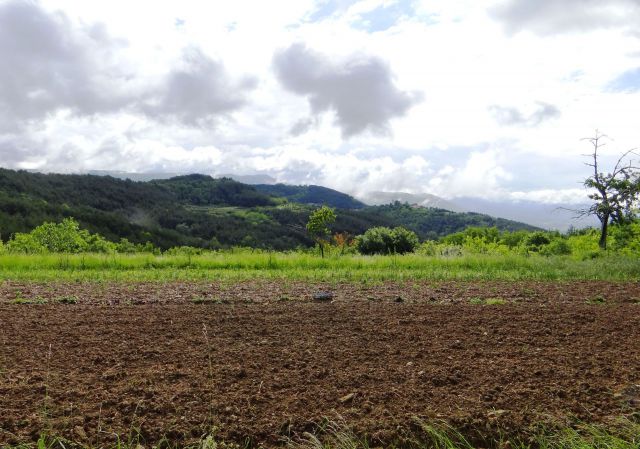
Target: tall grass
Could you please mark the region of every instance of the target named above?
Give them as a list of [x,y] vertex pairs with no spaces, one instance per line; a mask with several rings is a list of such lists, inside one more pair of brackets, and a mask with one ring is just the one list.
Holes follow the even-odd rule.
[[[623,420],[612,426],[585,424],[574,427],[543,431],[523,439],[516,437],[509,438],[505,436],[483,442],[479,445],[474,444],[459,431],[444,423],[419,423],[419,430],[406,439],[389,446],[396,448],[429,449],[474,449],[478,448],[541,449],[640,449],[640,424],[627,420]],[[368,449],[372,446],[368,439],[358,436],[343,424],[329,423],[320,435],[307,433],[299,441],[290,443],[290,449]],[[374,447],[381,447],[375,443]]]
[[219,279],[226,280],[260,278],[271,279],[360,281],[365,280],[445,279],[478,280],[520,280],[529,279],[552,280],[587,279],[600,280],[640,280],[640,258],[624,256],[608,256],[586,260],[577,260],[568,256],[470,255],[449,257],[412,254],[392,256],[370,256],[350,255],[321,258],[315,255],[303,253],[252,253],[212,252],[200,255],[113,254],[54,254],[32,255],[10,254],[0,255],[0,280],[91,280],[154,281]]
[[[400,449],[478,449],[482,448],[513,449],[640,449],[640,423],[622,420],[610,426],[587,424],[553,430],[544,430],[530,436],[521,438],[504,436],[474,444],[459,431],[444,423],[418,423],[418,429],[413,431],[402,439],[384,446],[378,442],[372,443],[368,438],[359,436],[343,423],[328,421],[315,433],[305,433],[299,438],[289,441],[287,445],[288,449],[365,449],[386,447]],[[215,433],[203,436],[200,440],[189,443],[176,443],[164,438],[155,444],[142,440],[140,434],[134,432],[130,436],[123,438],[113,434],[113,443],[94,446],[74,442],[58,437],[42,434],[36,442],[10,446],[0,446],[3,449],[68,449],[72,448],[139,449],[143,447],[171,449],[238,449],[251,446],[249,439],[243,446],[219,439]]]

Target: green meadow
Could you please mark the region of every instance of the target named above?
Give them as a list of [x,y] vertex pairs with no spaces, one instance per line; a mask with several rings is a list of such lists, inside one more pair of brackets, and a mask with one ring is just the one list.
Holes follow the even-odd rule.
[[507,254],[465,254],[452,256],[415,254],[366,256],[353,254],[341,255],[334,254],[321,259],[318,255],[302,252],[252,252],[248,250],[197,253],[193,254],[160,255],[151,253],[119,254],[69,254],[59,253],[37,254],[0,254],[0,280],[45,281],[142,281],[279,279],[321,281],[399,281],[411,279],[424,280],[599,280],[630,281],[640,279],[640,258],[630,255],[605,255],[591,259],[580,259],[570,256],[550,256]]

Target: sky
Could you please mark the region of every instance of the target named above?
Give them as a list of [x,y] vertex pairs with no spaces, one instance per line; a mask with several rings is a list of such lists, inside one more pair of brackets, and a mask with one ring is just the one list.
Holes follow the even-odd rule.
[[581,183],[589,173],[585,156],[591,149],[586,139],[598,130],[608,136],[601,162],[611,165],[619,154],[640,144],[640,0],[423,0],[373,0],[169,1],[0,0],[0,167],[76,174],[93,170],[251,175],[267,175],[282,183],[322,185],[358,196],[373,191],[429,193],[448,198],[464,196],[496,200],[530,200],[549,203],[578,202],[587,198]]

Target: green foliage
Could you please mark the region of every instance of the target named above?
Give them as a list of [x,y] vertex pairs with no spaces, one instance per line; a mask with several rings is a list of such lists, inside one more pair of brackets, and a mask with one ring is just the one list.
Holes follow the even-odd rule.
[[328,226],[336,221],[336,217],[335,210],[326,206],[324,206],[312,212],[306,225],[306,229],[309,234],[319,246],[322,257],[324,257],[324,247],[331,232]]
[[319,238],[326,239],[330,233],[329,225],[335,222],[336,218],[335,210],[326,206],[324,206],[312,212],[306,225],[306,228],[310,235],[312,235],[314,239]]
[[[305,225],[313,207],[308,204],[289,203],[286,198],[270,196],[250,186],[227,179],[217,179],[200,175],[190,175],[160,181],[136,182],[104,176],[42,174],[0,169],[0,228],[5,241],[17,233],[27,233],[45,222],[57,223],[72,216],[86,231],[99,234],[109,241],[118,242],[124,238],[134,246],[149,242],[164,250],[178,246],[191,246],[206,249],[225,249],[240,245],[273,250],[289,250],[300,247],[311,247],[316,243],[306,232]],[[328,204],[348,208],[339,210],[332,231],[358,236],[374,226],[396,227],[401,226],[417,233],[420,239],[430,238],[435,239],[452,232],[462,231],[469,226],[495,226],[499,229],[534,229],[525,225],[478,214],[462,214],[437,209],[412,207],[404,204],[370,207],[364,207],[347,195],[317,186],[278,186],[277,190],[291,200],[315,204],[320,199],[326,199]]]
[[206,175],[192,174],[190,175],[174,177],[170,179],[151,181],[151,184],[164,188],[173,193],[178,200],[183,203],[199,206],[218,205],[229,206],[250,207],[276,205],[277,201],[268,195],[257,191],[254,187],[226,178],[215,179]]
[[549,256],[554,255],[567,255],[571,254],[571,248],[569,244],[566,239],[561,238],[557,238],[552,240],[547,244],[541,247],[539,251],[541,255]]
[[17,253],[34,254],[43,253],[48,250],[42,245],[30,234],[24,234],[20,233],[15,235],[7,244],[7,251],[13,253]]
[[320,186],[313,185],[299,186],[280,184],[268,185],[270,184],[262,184],[253,186],[259,191],[273,196],[286,198],[288,200],[293,202],[314,205],[327,205],[331,207],[343,209],[361,209],[365,207],[365,204],[357,200],[351,196],[335,190]]
[[88,245],[84,237],[80,232],[79,224],[75,220],[68,218],[59,223],[45,223],[35,228],[30,234],[34,240],[44,247],[49,252],[56,252],[78,253],[87,251]]
[[566,279],[588,279],[634,281],[640,280],[640,257],[606,253],[595,259],[582,259],[571,256],[552,256],[508,254],[504,255],[482,254],[449,254],[430,256],[414,253],[390,256],[384,255],[365,256],[332,254],[322,259],[308,250],[288,253],[245,249],[208,252],[195,256],[140,254],[0,254],[0,280],[50,281],[59,280],[116,281],[120,282],[141,281],[212,280],[229,281],[245,279],[256,279],[361,282],[365,283],[386,280],[402,281],[424,279],[510,280],[531,279],[549,280]]
[[170,256],[175,255],[190,256],[201,255],[206,251],[201,248],[192,247],[186,246],[181,247],[173,247],[163,253]]
[[141,243],[131,243],[127,238],[122,238],[115,246],[116,252],[125,254],[142,253],[152,253],[159,254],[160,250],[154,246],[151,242]]
[[579,236],[564,236],[554,231],[537,231],[533,232],[519,231],[510,232],[505,230],[501,232],[496,228],[479,228],[473,227],[460,232],[442,238],[440,246],[436,244],[428,250],[434,254],[442,254],[442,248],[454,246],[460,248],[460,254],[486,254],[505,255],[510,253],[515,254],[538,254],[546,256],[560,255],[581,254],[584,249],[576,250],[581,248],[597,249],[597,245],[593,245],[592,233],[589,237]]
[[55,253],[82,253],[86,252],[97,253],[112,253],[116,251],[117,245],[108,241],[98,234],[92,234],[85,230],[80,229],[78,222],[71,218],[68,218],[59,223],[43,223],[28,234],[20,233],[15,234],[6,246],[9,252],[33,254],[50,252]]
[[585,179],[584,184],[591,192],[588,196],[594,203],[588,208],[576,211],[583,215],[593,215],[597,217],[601,224],[599,243],[600,249],[607,249],[608,228],[610,224],[623,225],[637,219],[637,201],[640,194],[640,167],[636,166],[630,157],[638,155],[634,149],[627,151],[620,156],[611,172],[606,172],[602,170],[598,152],[604,144],[600,141],[607,137],[597,131],[595,136],[587,139],[594,149],[590,155],[592,162],[585,164],[593,168],[593,174]]
[[529,234],[524,240],[524,245],[528,251],[535,252],[539,252],[542,248],[542,247],[551,243],[551,239],[548,233],[540,231]]
[[616,252],[619,252],[626,255],[640,254],[640,221],[631,221],[622,225],[614,225],[609,228],[609,234],[611,238],[610,249]]
[[368,230],[363,234],[356,238],[356,247],[359,252],[364,255],[381,254],[402,254],[414,252],[419,243],[417,235],[413,232],[401,227],[397,227],[393,229],[385,227],[375,227]]
[[469,228],[485,229],[494,227],[500,231],[515,231],[520,230],[533,231],[539,229],[532,226],[500,218],[494,218],[487,215],[475,213],[458,213],[442,209],[434,208],[415,207],[404,203],[396,202],[393,204],[366,208],[362,211],[375,212],[376,215],[389,219],[393,223],[385,226],[402,226],[415,232],[423,240],[430,239],[434,240],[450,234],[463,231]]

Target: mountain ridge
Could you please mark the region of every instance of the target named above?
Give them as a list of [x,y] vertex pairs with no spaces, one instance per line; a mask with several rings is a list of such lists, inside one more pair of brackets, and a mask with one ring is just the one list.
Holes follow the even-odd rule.
[[[73,216],[84,228],[101,234],[111,240],[126,238],[135,243],[151,242],[162,249],[184,245],[212,248],[247,246],[282,250],[314,245],[304,230],[310,212],[320,204],[314,196],[312,203],[295,202],[283,197],[270,195],[251,186],[226,178],[213,178],[207,175],[194,174],[144,182],[120,179],[111,176],[46,174],[0,169],[0,234],[4,240],[16,232],[27,232],[46,221],[58,221]],[[397,203],[387,206],[372,206],[353,209],[337,208],[338,218],[331,231],[357,235],[374,226],[404,226],[417,232],[421,239],[437,238],[470,226],[496,226],[503,230],[537,229],[530,225],[478,214],[465,214],[430,208],[416,208],[406,204]],[[327,194],[326,199],[353,200],[350,196],[330,189],[320,188],[313,191]],[[308,186],[294,186],[291,195],[309,193]]]

